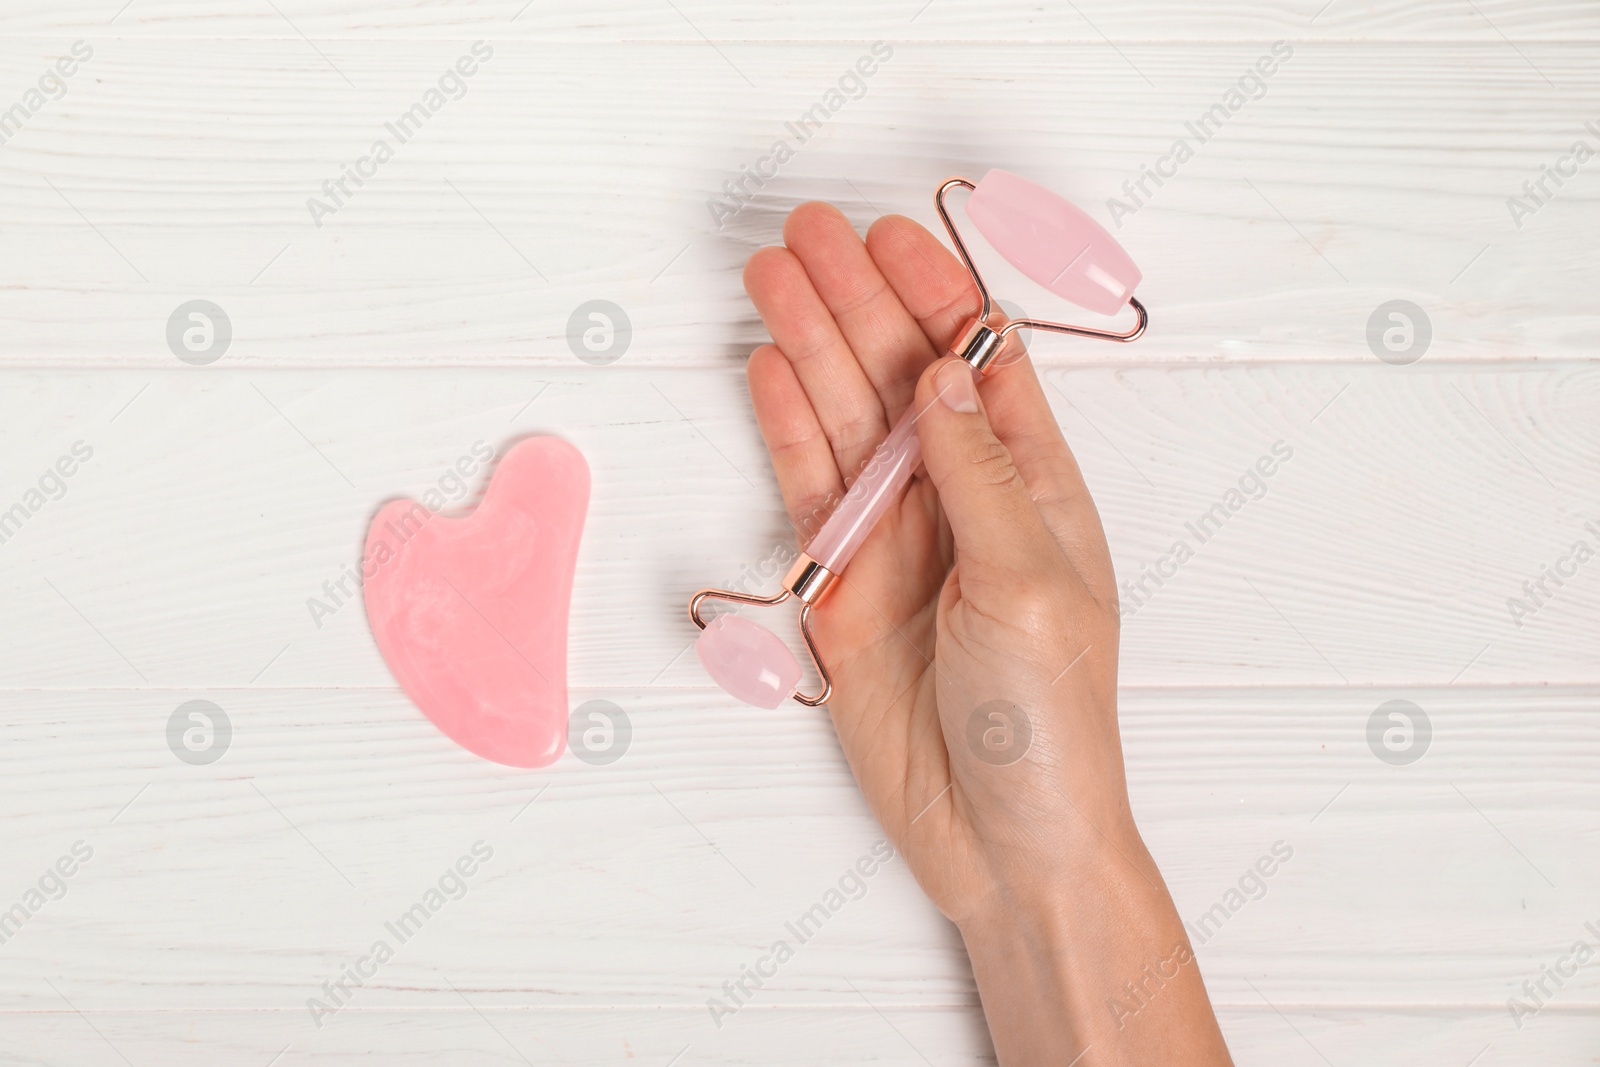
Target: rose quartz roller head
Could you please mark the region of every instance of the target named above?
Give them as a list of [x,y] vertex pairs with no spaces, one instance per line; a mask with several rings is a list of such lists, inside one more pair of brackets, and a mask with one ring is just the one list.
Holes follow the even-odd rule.
[[[993,169],[977,184],[959,177],[946,180],[935,193],[936,208],[981,297],[981,312],[963,328],[948,353],[968,362],[976,376],[994,368],[1013,331],[1026,328],[1122,342],[1133,341],[1144,333],[1149,317],[1132,293],[1142,277],[1132,260],[1105,229],[1072,204],[1044,188],[1008,172]],[[909,407],[850,487],[842,501],[787,574],[780,592],[767,598],[721,589],[700,589],[689,602],[690,617],[703,631],[696,644],[698,657],[715,682],[730,694],[757,707],[776,708],[789,696],[811,707],[827,702],[833,686],[808,628],[812,609],[828,591],[886,510],[894,504],[922,461],[916,426],[918,411]],[[999,254],[1025,275],[1066,300],[1099,314],[1114,315],[1126,304],[1135,311],[1136,323],[1126,333],[1031,319],[1012,320],[997,329],[990,325],[992,298],[945,207],[945,194],[957,187],[973,190],[967,206],[968,217]],[[793,596],[801,602],[800,630],[823,683],[815,697],[797,692],[803,670],[783,640],[756,622],[727,612],[707,621],[699,613],[703,600],[716,599],[750,605],[775,605]]]

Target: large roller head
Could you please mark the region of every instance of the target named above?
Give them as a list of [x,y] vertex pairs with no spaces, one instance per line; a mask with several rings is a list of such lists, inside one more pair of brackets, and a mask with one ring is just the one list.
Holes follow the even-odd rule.
[[1078,207],[1049,190],[1015,174],[996,169],[988,172],[976,185],[966,205],[966,213],[983,236],[1008,262],[1041,286],[1083,308],[1104,315],[1115,315],[1128,301],[1143,275],[1111,234]]

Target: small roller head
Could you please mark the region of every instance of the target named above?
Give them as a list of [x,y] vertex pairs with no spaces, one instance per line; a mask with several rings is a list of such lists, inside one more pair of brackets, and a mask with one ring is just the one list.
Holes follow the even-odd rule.
[[745,703],[774,710],[796,692],[803,674],[800,665],[785,643],[765,627],[740,615],[725,613],[709,620],[696,643],[697,655],[710,676],[726,692]]

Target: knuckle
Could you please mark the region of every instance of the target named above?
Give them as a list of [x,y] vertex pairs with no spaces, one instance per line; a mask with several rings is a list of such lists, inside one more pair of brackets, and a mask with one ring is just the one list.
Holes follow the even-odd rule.
[[969,467],[973,476],[980,484],[1005,489],[1014,488],[1021,485],[1021,477],[1006,446],[996,438],[989,436],[975,444],[969,455]]
[[1032,632],[1052,629],[1062,621],[1066,597],[1059,587],[1045,585],[1037,581],[1022,581],[1013,591],[1011,600],[1014,617]]
[[1079,644],[1113,641],[1120,628],[1116,612],[1100,602],[1077,580],[1059,565],[1048,564],[1023,569],[1010,574],[1002,590],[1008,618],[1018,627],[1036,633],[1072,635]]

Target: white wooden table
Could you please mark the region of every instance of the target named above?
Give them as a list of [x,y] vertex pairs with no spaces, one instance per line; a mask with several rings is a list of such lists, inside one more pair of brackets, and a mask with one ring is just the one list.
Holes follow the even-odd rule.
[[[1583,967],[1517,1020],[1506,1004],[1583,941],[1600,948],[1600,563],[1569,556],[1600,519],[1600,160],[1562,162],[1577,139],[1600,151],[1600,6],[1577,0],[1321,0],[798,3],[289,0],[59,0],[0,12],[0,110],[16,104],[0,155],[0,509],[24,508],[0,550],[5,639],[0,649],[0,907],[24,906],[0,949],[0,1064],[535,1064],[972,1063],[992,1058],[960,943],[895,862],[734,1017],[714,1022],[706,1005],[878,839],[822,714],[796,705],[758,714],[710,689],[691,653],[685,594],[769,557],[787,530],[743,389],[742,358],[764,335],[739,285],[739,266],[798,201],[827,197],[862,225],[891,209],[931,222],[937,180],[1000,165],[1051,185],[1110,221],[1108,202],[1187,136],[1194,150],[1116,231],[1145,270],[1151,334],[1128,350],[1038,338],[1034,351],[1106,521],[1119,575],[1172,574],[1124,623],[1122,711],[1134,805],[1186,919],[1213,916],[1198,956],[1240,1064],[1580,1065],[1600,1054],[1600,967]],[[615,764],[517,772],[470,758],[425,723],[390,680],[356,604],[314,622],[306,602],[356,560],[367,517],[384,498],[424,492],[472,445],[556,432],[585,450],[595,481],[571,624],[571,701],[612,700],[632,717],[633,745]],[[315,1020],[307,1006],[478,840],[493,858],[337,1011]],[[707,202],[770,152],[878,40],[893,52],[729,219]],[[634,332],[621,360],[594,367],[568,349],[568,316],[594,298],[625,308]],[[168,717],[188,700],[213,701],[233,726],[224,757],[192,766],[168,749]],[[192,299],[215,302],[233,333],[220,360],[189,366],[168,347],[168,317]],[[1369,718],[1392,699],[1422,708],[1432,731],[1420,760],[1391,764],[1368,745]],[[1185,530],[1280,441],[1293,457],[1203,545]],[[1419,306],[1432,334],[1426,352],[1374,355],[1368,319],[1395,299]],[[1186,130],[1278,42],[1293,53],[1203,144]],[[386,131],[480,40],[493,52],[403,143]],[[394,151],[334,205],[323,189],[383,137]],[[1276,842],[1293,851],[1257,898],[1227,895]],[[1040,315],[1059,309],[997,266],[997,291]],[[1186,536],[1194,558],[1160,562]]]

